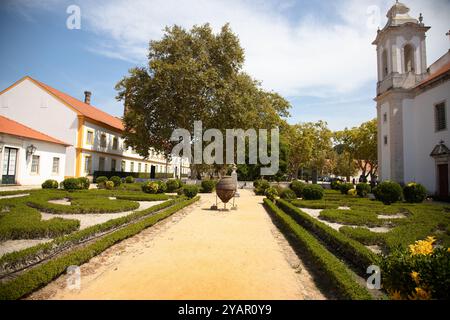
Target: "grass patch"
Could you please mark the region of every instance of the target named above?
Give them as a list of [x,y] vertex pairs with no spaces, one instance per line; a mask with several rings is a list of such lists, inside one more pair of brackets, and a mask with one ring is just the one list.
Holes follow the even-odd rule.
[[264,199],[264,203],[270,214],[280,221],[285,228],[291,232],[292,232],[298,242],[307,252],[318,266],[322,272],[326,274],[332,281],[343,298],[355,300],[366,300],[371,299],[370,293],[356,282],[355,277],[349,269],[344,264],[322,245],[319,241],[300,225],[289,215],[276,206],[269,199]]
[[346,225],[364,226],[373,227],[378,227],[383,226],[386,221],[378,219],[378,215],[374,212],[369,210],[361,210],[355,209],[347,210],[329,209],[325,209],[320,213],[319,218],[327,221],[332,222],[338,223]]
[[108,235],[84,247],[72,251],[62,256],[53,259],[23,273],[16,278],[5,283],[0,283],[0,300],[16,300],[45,285],[66,271],[67,267],[74,265],[81,265],[113,245],[123,240],[135,235],[145,229],[166,218],[174,213],[198,200],[198,197],[192,199],[183,201],[159,213],[127,226]]
[[349,237],[360,242],[365,245],[377,245],[385,247],[385,241],[383,235],[380,233],[371,232],[369,229],[360,227],[356,228],[345,226],[339,229],[340,232]]

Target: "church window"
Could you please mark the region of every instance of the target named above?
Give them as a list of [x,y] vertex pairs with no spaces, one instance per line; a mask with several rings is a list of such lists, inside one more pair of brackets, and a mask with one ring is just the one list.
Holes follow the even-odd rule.
[[384,145],[388,145],[388,137],[386,134],[384,137]]
[[387,121],[387,113],[384,113],[383,116],[383,122],[386,123]]
[[446,116],[446,108],[445,103],[441,103],[436,105],[435,106],[435,127],[436,131],[442,131],[447,129]]
[[387,50],[384,50],[382,54],[382,70],[383,78],[385,78],[388,74],[388,63],[387,54]]

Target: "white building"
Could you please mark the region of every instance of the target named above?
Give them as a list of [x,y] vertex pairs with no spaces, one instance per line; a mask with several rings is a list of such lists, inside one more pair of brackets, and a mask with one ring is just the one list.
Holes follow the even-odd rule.
[[[116,171],[150,173],[154,172],[157,177],[166,172],[166,159],[161,155],[151,151],[150,159],[144,159],[131,149],[126,147],[122,135],[124,129],[121,119],[113,116],[95,107],[90,105],[91,92],[85,92],[84,102],[74,98],[60,91],[30,77],[26,76],[1,92],[0,93],[0,114],[69,144],[64,169],[64,177],[91,176],[94,171]],[[174,158],[168,166],[168,173],[174,176],[189,175],[189,163],[184,159]]]
[[66,148],[68,144],[64,142],[32,129],[17,122],[7,118],[0,116],[0,158],[1,178],[1,184],[37,185],[48,179],[53,179],[59,181],[64,180],[64,171],[66,155]]
[[378,159],[381,180],[392,180],[402,183],[417,182],[423,184],[431,194],[435,194],[445,197],[449,197],[449,155],[450,137],[447,117],[450,99],[450,51],[428,67],[426,56],[426,32],[431,28],[424,25],[422,16],[416,19],[409,16],[409,8],[398,2],[387,12],[388,21],[385,27],[378,31],[377,38],[373,43],[377,48],[378,65],[377,104],[378,126]]

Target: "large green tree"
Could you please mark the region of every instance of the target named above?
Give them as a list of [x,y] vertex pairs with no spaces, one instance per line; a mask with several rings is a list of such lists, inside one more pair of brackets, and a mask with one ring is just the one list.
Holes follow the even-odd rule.
[[126,110],[124,117],[125,132],[124,136],[127,144],[135,149],[141,156],[148,157],[150,147],[169,156],[174,144],[169,140],[174,129],[182,128],[193,132],[194,121],[202,121],[204,129],[213,128],[221,130],[237,128],[243,129],[262,128],[270,129],[279,125],[282,117],[288,116],[289,103],[277,93],[264,91],[258,82],[242,71],[244,60],[244,51],[240,45],[238,37],[231,31],[227,23],[216,35],[208,24],[200,26],[194,26],[190,31],[178,26],[167,27],[161,40],[149,42],[148,66],[133,68],[116,86],[118,93],[117,99],[124,101]]

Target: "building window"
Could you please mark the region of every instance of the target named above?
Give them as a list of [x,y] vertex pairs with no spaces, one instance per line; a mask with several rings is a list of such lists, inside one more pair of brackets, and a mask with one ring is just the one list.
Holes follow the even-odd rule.
[[100,147],[102,148],[106,148],[106,138],[107,140],[106,134],[102,133],[104,134],[101,134],[100,141]]
[[141,170],[141,163],[138,163],[138,171],[140,174]]
[[116,171],[116,159],[111,159],[111,171],[114,172]]
[[404,67],[405,73],[412,72],[416,71],[415,70],[414,65],[414,48],[410,45],[409,44],[404,47]]
[[382,54],[382,74],[383,80],[388,74],[388,63],[387,50],[384,50]]
[[436,105],[435,106],[435,127],[436,131],[442,131],[447,129],[446,116],[446,107],[445,103],[441,103]]
[[387,121],[387,113],[384,113],[383,116],[383,122],[386,123]]
[[113,147],[112,145],[113,150],[117,150],[118,148],[118,139],[119,138],[115,137],[113,139]]
[[130,165],[130,172],[134,172],[134,162],[131,162]]
[[32,156],[31,173],[34,174],[39,174],[39,168],[40,156],[36,155],[34,155]]
[[101,171],[105,171],[105,158],[103,157],[99,157],[99,161],[98,170]]
[[384,137],[384,145],[388,145],[388,137],[386,134]]
[[90,174],[92,170],[92,157],[90,156],[86,156],[85,159],[85,165],[84,170],[85,168],[85,173]]
[[125,161],[121,161],[121,171],[124,172],[126,171],[126,162]]
[[60,158],[56,157],[53,157],[52,172],[52,174],[56,174],[55,175],[59,174],[59,168]]
[[94,132],[90,130],[88,130],[87,133],[86,140],[86,144],[91,145],[93,145],[94,141]]

